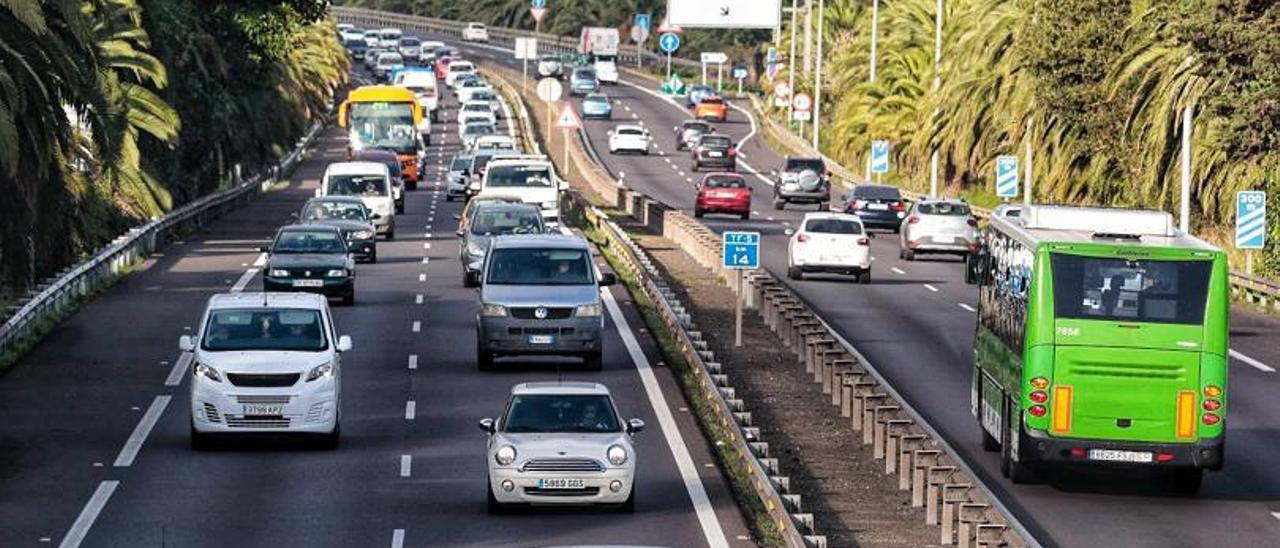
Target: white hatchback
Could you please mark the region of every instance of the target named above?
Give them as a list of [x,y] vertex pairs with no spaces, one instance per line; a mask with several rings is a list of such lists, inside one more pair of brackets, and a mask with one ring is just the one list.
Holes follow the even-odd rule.
[[860,219],[856,215],[828,212],[815,212],[805,214],[798,230],[788,230],[791,236],[788,246],[788,278],[801,280],[806,272],[843,274],[854,276],[859,283],[870,284],[871,269],[870,239],[875,236],[866,231]]
[[648,155],[651,144],[650,132],[642,126],[626,124],[620,125],[609,131],[608,145],[610,153],[617,154],[623,152],[633,152]]
[[622,421],[608,389],[602,384],[582,382],[536,382],[516,385],[512,390],[503,415],[497,419],[481,419],[479,426],[488,436],[486,459],[488,466],[487,496],[489,513],[501,513],[511,504],[554,505],[610,504],[625,512],[633,512],[635,502],[634,482],[637,458],[631,437],[645,429],[641,419]]
[[322,436],[326,446],[336,447],[340,439],[341,358],[352,346],[349,336],[337,336],[328,304],[323,295],[300,293],[236,293],[211,296],[196,336],[182,335],[179,342],[180,349],[191,354],[191,445],[196,450],[208,448],[212,434],[257,433],[296,433]]
[[480,23],[470,22],[463,30],[460,37],[465,41],[488,42],[490,38],[486,26]]
[[476,72],[476,68],[471,62],[465,61],[453,61],[447,64],[445,75],[445,82],[447,86],[453,88],[458,77],[464,74],[472,74]]

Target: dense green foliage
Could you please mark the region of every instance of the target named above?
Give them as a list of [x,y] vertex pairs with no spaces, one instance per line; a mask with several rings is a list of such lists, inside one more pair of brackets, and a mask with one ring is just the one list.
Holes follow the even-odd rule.
[[[850,165],[863,166],[871,139],[886,138],[894,142],[894,179],[918,190],[927,189],[931,151],[940,151],[942,183],[949,193],[993,193],[994,158],[1001,154],[1021,154],[1027,141],[1032,144],[1038,201],[1177,209],[1182,109],[1190,106],[1194,111],[1193,204],[1196,231],[1228,244],[1236,190],[1269,188],[1274,212],[1280,197],[1280,2],[1265,0],[946,0],[941,70],[934,67],[934,0],[881,0],[877,80],[869,83],[870,1],[828,0],[824,92],[824,151]],[[1280,254],[1274,215],[1267,261],[1272,273],[1280,273]]]
[[240,167],[247,173],[275,159],[303,130],[309,118],[327,107],[337,86],[345,82],[348,63],[331,25],[323,20],[326,2],[315,0],[0,0],[0,193],[0,294],[28,288],[34,279],[65,267],[129,227],[220,186]]

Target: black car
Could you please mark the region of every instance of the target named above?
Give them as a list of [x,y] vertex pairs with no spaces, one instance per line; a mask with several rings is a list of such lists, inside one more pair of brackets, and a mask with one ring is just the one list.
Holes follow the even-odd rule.
[[341,231],[347,243],[349,251],[359,260],[373,263],[377,262],[376,238],[377,232],[373,223],[379,216],[369,210],[358,197],[348,196],[329,196],[310,199],[295,217],[298,222],[336,227]]
[[677,145],[677,150],[685,150],[695,145],[703,135],[714,133],[714,130],[710,124],[704,121],[698,120],[686,120],[679,126],[673,128]]
[[699,171],[705,166],[719,168],[731,171],[736,171],[736,149],[731,138],[723,135],[702,135],[697,144],[691,151],[693,163],[693,171]]
[[830,173],[821,158],[788,157],[784,159],[782,170],[772,172],[777,180],[774,186],[773,206],[777,210],[782,210],[787,203],[817,203],[819,211],[825,211],[829,208],[830,194]]
[[891,229],[894,233],[898,233],[902,222],[905,216],[906,205],[898,188],[885,185],[869,185],[856,185],[845,199],[845,212],[858,216],[866,227],[873,228]]
[[368,50],[367,44],[362,37],[358,39],[347,40],[343,42],[346,49],[353,59],[357,61],[363,61]]
[[343,304],[352,305],[355,299],[354,277],[355,273],[353,258],[349,254],[349,248],[340,230],[336,227],[317,224],[298,224],[280,228],[270,246],[261,247],[262,251],[269,253],[264,274],[264,292],[283,292],[296,291],[311,292],[342,299]]

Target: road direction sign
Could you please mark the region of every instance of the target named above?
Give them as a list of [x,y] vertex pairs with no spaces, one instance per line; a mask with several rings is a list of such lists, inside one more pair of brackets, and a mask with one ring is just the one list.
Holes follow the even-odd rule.
[[1261,249],[1265,248],[1266,230],[1266,193],[1262,191],[1238,191],[1236,197],[1236,248],[1241,249]]
[[544,7],[531,7],[530,12],[533,19],[537,22],[541,22],[545,17],[548,10]]
[[790,98],[791,94],[791,89],[788,83],[784,82],[778,82],[774,88],[774,92],[777,97],[784,98]]
[[812,99],[806,94],[800,93],[795,95],[792,101],[793,108],[797,111],[809,111],[812,107]]
[[659,45],[662,50],[667,53],[672,53],[679,48],[681,41],[679,35],[671,32],[666,32],[659,38]]
[[678,74],[673,73],[669,79],[662,84],[662,91],[669,95],[679,95],[683,93],[685,85],[683,81]]
[[795,121],[806,122],[812,119],[812,112],[808,110],[792,110],[792,120]]
[[736,232],[726,231],[723,235],[723,267],[727,269],[742,270],[759,268],[760,262],[760,232]]
[[651,18],[650,14],[646,13],[636,13],[634,16],[633,26],[648,29],[651,27]]
[[1018,196],[1019,192],[1019,180],[1018,157],[1011,155],[1002,155],[997,158],[996,163],[996,188],[997,196],[1001,198],[1013,198]]
[[872,149],[871,172],[877,174],[888,173],[890,166],[890,142],[883,140],[875,140],[872,144]]
[[728,55],[722,52],[703,52],[700,56],[702,64],[725,64],[728,60]]
[[766,58],[766,63],[774,64],[778,62],[778,49],[774,47],[770,47],[767,51]]
[[749,74],[748,67],[743,64],[739,64],[734,67],[732,75],[734,79],[741,80],[746,79]]
[[766,65],[766,73],[767,77],[771,80],[776,79],[778,72],[779,74],[780,65],[776,63],[771,63]]
[[581,120],[571,103],[566,101],[556,121],[556,127],[563,129],[579,129],[583,126]]
[[630,32],[630,36],[633,42],[638,44],[643,43],[646,41],[649,35],[649,31],[647,27],[633,26]]
[[515,42],[515,58],[518,60],[535,60],[538,58],[537,47],[537,38],[516,37]]
[[563,87],[560,81],[555,78],[543,78],[538,82],[537,89],[537,94],[540,99],[548,103],[554,102],[559,100],[563,93]]

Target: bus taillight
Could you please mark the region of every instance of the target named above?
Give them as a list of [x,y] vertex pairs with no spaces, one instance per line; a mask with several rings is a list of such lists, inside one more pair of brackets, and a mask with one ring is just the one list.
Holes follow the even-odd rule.
[[1035,377],[1030,380],[1029,383],[1032,387],[1038,390],[1044,390],[1048,388],[1049,382],[1047,378],[1043,377]]
[[1214,426],[1218,424],[1221,420],[1218,414],[1212,413],[1205,413],[1202,418],[1203,423],[1208,426]]
[[1031,415],[1035,417],[1040,418],[1044,417],[1048,413],[1045,407],[1041,405],[1033,405],[1027,410]]
[[1071,429],[1071,418],[1073,403],[1073,389],[1069,386],[1056,386],[1053,391],[1054,395],[1052,425],[1052,429],[1056,432],[1069,432]]
[[1176,435],[1180,438],[1191,438],[1195,436],[1196,426],[1195,427],[1196,403],[1197,394],[1193,391],[1179,391],[1177,398]]
[[1042,404],[1048,401],[1048,395],[1045,391],[1037,390],[1029,393],[1029,399],[1035,403]]
[[1220,387],[1213,385],[1209,385],[1204,388],[1204,396],[1208,398],[1219,398],[1222,394],[1222,390]]
[[1221,408],[1221,404],[1218,400],[1212,399],[1204,399],[1202,406],[1206,411],[1216,411]]

